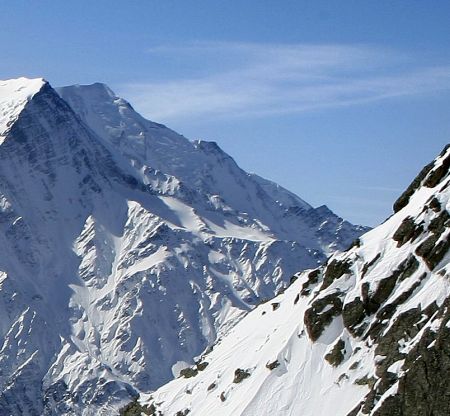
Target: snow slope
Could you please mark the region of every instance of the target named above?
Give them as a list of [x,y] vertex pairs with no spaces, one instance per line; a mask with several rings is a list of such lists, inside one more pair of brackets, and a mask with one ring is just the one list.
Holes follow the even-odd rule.
[[174,196],[188,205],[194,205],[201,217],[214,220],[217,216],[211,212],[227,217],[232,229],[240,228],[244,225],[253,229],[261,228],[278,239],[296,241],[306,247],[327,254],[344,249],[353,241],[355,234],[365,232],[368,228],[353,226],[323,207],[315,209],[295,195],[276,184],[253,174],[249,174],[239,168],[232,158],[220,149],[216,143],[200,140],[190,141],[164,126],[147,120],[134,111],[130,104],[118,97],[104,84],[70,86],[58,89],[59,95],[67,101],[82,120],[95,131],[105,145],[115,147],[138,170],[143,182],[160,194]]
[[426,167],[395,204],[396,213],[384,223],[361,237],[347,252],[334,255],[320,268],[299,273],[286,291],[252,311],[242,320],[188,371],[150,395],[142,395],[140,399],[146,414],[207,416],[211,415],[256,416],[271,415],[334,416],[381,415],[438,416],[450,414],[450,398],[448,386],[448,372],[450,368],[450,213],[450,145],[435,161]]
[[286,285],[295,270],[316,266],[332,250],[342,247],[361,233],[363,227],[355,227],[326,210],[312,208],[298,198],[244,172],[215,143],[191,142],[164,127],[145,120],[103,85],[65,89],[64,100],[44,80],[21,80],[1,81],[2,139],[0,145],[0,392],[0,415],[100,415],[113,413],[138,393],[148,393],[173,378],[172,370],[184,362],[189,363],[228,331],[248,311],[265,298],[269,298]]
[[0,81],[0,135],[2,138],[6,131],[16,119],[26,104],[42,87],[46,82],[42,79],[29,80],[25,78],[4,81]]

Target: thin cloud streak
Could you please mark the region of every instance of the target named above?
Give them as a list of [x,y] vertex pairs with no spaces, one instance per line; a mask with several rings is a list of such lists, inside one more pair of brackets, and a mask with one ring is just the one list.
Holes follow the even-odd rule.
[[363,187],[359,187],[359,189],[370,191],[384,192],[389,193],[397,193],[399,194],[403,192],[404,190],[405,189],[391,187],[379,186],[365,186]]
[[[246,43],[205,42],[182,45],[160,45],[149,49],[149,53],[170,56],[175,55],[197,60],[203,70],[210,67],[210,73],[188,78],[172,79],[155,82],[122,85],[119,89],[120,93],[134,103],[139,110],[151,119],[164,122],[179,120],[208,118],[243,118],[298,113],[362,104],[400,97],[428,94],[450,89],[450,66],[421,67],[405,54],[364,45],[357,46],[335,45],[267,45]],[[225,65],[221,67],[214,64],[223,61]]]

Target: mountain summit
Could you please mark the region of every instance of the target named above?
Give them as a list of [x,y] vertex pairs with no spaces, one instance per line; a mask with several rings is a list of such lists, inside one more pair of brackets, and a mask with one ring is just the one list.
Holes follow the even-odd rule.
[[263,300],[272,297],[286,286],[295,271],[318,266],[331,253],[344,248],[366,229],[349,224],[326,209],[316,209],[274,183],[243,171],[216,143],[188,140],[162,125],[145,120],[132,107],[103,84],[67,87],[55,91],[46,81],[21,79],[0,82],[0,242],[3,253],[0,257],[0,415],[90,415],[109,414],[139,394],[145,394],[164,384],[227,333],[245,314]]

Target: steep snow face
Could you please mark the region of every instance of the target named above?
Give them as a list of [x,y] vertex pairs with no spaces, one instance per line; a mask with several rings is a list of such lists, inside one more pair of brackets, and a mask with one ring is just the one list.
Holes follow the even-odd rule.
[[191,368],[181,372],[181,376],[148,396],[141,396],[142,408],[153,414],[234,415],[267,415],[340,416],[439,415],[450,414],[450,400],[448,394],[448,373],[450,369],[450,213],[450,146],[421,173],[395,205],[397,213],[380,226],[364,235],[347,252],[334,255],[323,267],[296,275],[296,279],[286,291],[252,311]]
[[0,135],[2,140],[5,132],[12,124],[23,109],[26,104],[42,87],[46,82],[42,79],[37,79],[31,80],[24,78],[17,79],[4,81],[0,79]]
[[[18,92],[12,99],[2,97],[2,111],[7,120],[0,147],[0,283],[0,415],[90,415],[109,414],[139,393],[145,394],[173,378],[173,370],[197,356],[230,330],[237,321],[263,299],[271,297],[287,284],[291,275],[298,269],[314,267],[326,256],[325,251],[356,237],[362,231],[324,210],[311,208],[296,197],[270,185],[264,187],[243,171],[213,143],[191,142],[163,127],[142,119],[123,101],[101,84],[88,89],[93,96],[84,95],[78,114],[44,81],[8,81],[9,90]],[[280,227],[275,227],[279,218],[286,218]],[[124,131],[115,137],[117,125]],[[345,234],[338,231],[347,224]]]
[[192,142],[164,126],[146,120],[133,110],[129,103],[115,95],[109,88],[102,84],[71,86],[58,89],[59,94],[69,103],[82,120],[96,132],[105,144],[114,146],[138,169],[143,182],[159,193],[176,197],[188,205],[193,205],[202,217],[219,214],[228,218],[228,222],[238,227],[244,224],[251,228],[262,229],[281,240],[293,240],[310,249],[318,251],[326,257],[333,251],[345,249],[353,240],[356,235],[368,230],[363,227],[355,227],[337,216],[329,210],[316,210],[298,197],[280,186],[258,176],[249,174],[239,168],[232,158],[220,149],[216,143],[199,140]]

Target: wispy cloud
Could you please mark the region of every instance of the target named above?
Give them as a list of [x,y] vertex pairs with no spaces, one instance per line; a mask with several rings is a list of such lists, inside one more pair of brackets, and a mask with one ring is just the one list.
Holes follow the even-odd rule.
[[159,45],[149,48],[148,53],[168,57],[176,57],[198,65],[198,74],[185,77],[179,76],[156,82],[122,85],[120,93],[134,103],[139,110],[149,117],[162,122],[190,118],[218,117],[259,117],[271,115],[295,113],[366,103],[398,97],[432,93],[450,89],[450,66],[421,66],[405,54],[365,45],[350,46],[344,45],[285,45],[217,42],[200,42],[178,45]]
[[363,187],[359,187],[359,189],[368,191],[372,191],[386,193],[397,193],[399,194],[403,192],[405,190],[404,189],[392,187],[378,186],[365,186]]

